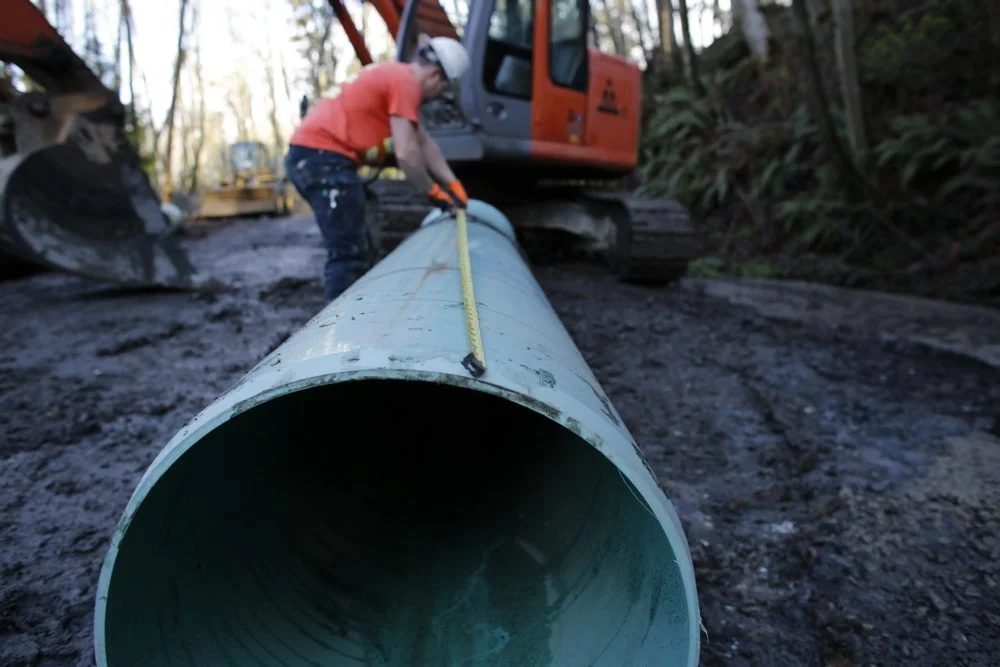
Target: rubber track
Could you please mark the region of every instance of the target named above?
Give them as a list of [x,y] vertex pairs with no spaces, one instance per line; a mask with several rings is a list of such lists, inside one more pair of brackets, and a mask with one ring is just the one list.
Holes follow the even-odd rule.
[[431,209],[428,199],[407,181],[388,179],[377,179],[368,185],[369,199],[367,210],[369,223],[376,229],[375,236],[379,239],[380,255],[388,254],[419,227],[421,222]]
[[[592,208],[595,215],[609,215],[618,223],[619,233],[615,246],[609,249],[605,259],[618,279],[627,282],[659,284],[675,281],[685,274],[689,262],[699,256],[700,248],[688,213],[682,205],[672,200],[634,195],[630,193],[600,190],[575,190],[571,196]],[[378,179],[369,185],[370,194],[369,221],[376,227],[382,254],[387,254],[418,228],[419,224],[431,209],[427,199],[407,181]]]
[[628,233],[620,233],[618,246],[612,250],[609,259],[617,277],[625,282],[662,283],[675,281],[685,274],[688,264],[700,255],[700,247],[688,211],[679,203],[673,200],[635,195],[625,192],[613,192],[589,190],[581,192],[582,197],[619,207],[618,222],[628,224]]

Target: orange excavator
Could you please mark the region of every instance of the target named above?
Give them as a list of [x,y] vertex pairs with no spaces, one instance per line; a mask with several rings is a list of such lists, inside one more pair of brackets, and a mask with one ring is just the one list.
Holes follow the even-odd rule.
[[[688,213],[677,201],[636,196],[617,185],[636,168],[639,150],[641,82],[639,67],[590,46],[591,18],[589,0],[430,0],[370,0],[396,41],[397,59],[407,62],[416,53],[419,35],[455,37],[465,44],[472,64],[456,95],[424,106],[422,120],[473,197],[491,202],[508,216],[522,237],[603,256],[621,280],[662,283],[681,277],[698,250]],[[196,280],[195,271],[173,242],[156,197],[125,137],[123,106],[73,52],[29,0],[0,0],[0,59],[18,65],[44,92],[20,93],[9,86],[0,89],[0,254],[15,257],[92,277],[127,282],[184,285]],[[429,209],[425,198],[405,181],[377,177],[370,182],[370,217],[385,251],[414,229]],[[363,66],[374,62],[365,41],[341,0],[329,0]],[[395,166],[390,153],[384,166]]]
[[[397,60],[408,61],[416,54],[419,34],[461,39],[470,56],[470,68],[456,96],[426,104],[421,119],[437,143],[471,196],[488,201],[506,213],[521,237],[602,255],[621,280],[643,282],[668,282],[682,275],[699,250],[688,213],[677,201],[636,196],[617,186],[638,164],[642,78],[639,67],[617,56],[604,53],[590,45],[592,19],[589,0],[368,0],[385,22],[396,43]],[[371,183],[372,216],[383,246],[389,247],[414,228],[426,211],[425,198],[405,181],[378,178]],[[329,0],[363,66],[374,60],[342,0]]]

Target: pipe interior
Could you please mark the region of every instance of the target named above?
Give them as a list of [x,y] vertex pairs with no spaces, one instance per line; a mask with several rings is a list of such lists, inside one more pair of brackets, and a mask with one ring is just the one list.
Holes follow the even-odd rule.
[[533,411],[497,397],[444,385],[381,380],[328,385],[288,394],[242,413],[197,442],[154,486],[125,532],[108,593],[105,637],[110,665],[394,665],[610,665],[671,664],[670,656],[686,656],[690,630],[681,577],[663,530],[634,490],[612,464],[577,435]]

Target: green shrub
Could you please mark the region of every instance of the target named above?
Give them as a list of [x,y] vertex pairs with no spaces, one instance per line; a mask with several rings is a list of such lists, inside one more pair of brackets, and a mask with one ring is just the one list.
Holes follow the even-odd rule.
[[943,207],[963,198],[971,198],[969,204],[977,208],[995,207],[1000,201],[1000,107],[991,100],[975,100],[946,114],[898,116],[890,121],[892,135],[877,144],[872,151],[879,168],[895,177],[896,184],[902,191],[911,190],[924,194],[932,201]]
[[[961,254],[961,261],[986,262],[974,270],[981,273],[1000,249],[1000,107],[992,90],[999,80],[982,66],[990,43],[983,36],[982,0],[937,3],[902,0],[899,10],[875,0],[871,15],[880,16],[875,23],[864,24],[865,12],[859,11],[859,59],[864,77],[869,149],[858,161],[871,199],[859,202],[844,191],[833,162],[824,150],[794,62],[786,58],[761,69],[749,58],[703,74],[709,92],[703,98],[683,86],[646,96],[639,176],[644,194],[674,198],[687,206],[705,235],[709,257],[692,265],[692,272],[702,275],[772,275],[776,272],[801,276],[804,265],[824,280],[878,282],[890,276],[909,287],[915,284],[914,267],[940,266]],[[836,132],[847,146],[845,118],[835,93],[831,113]],[[836,91],[832,47],[823,56],[827,84]]]
[[931,13],[926,13],[917,17],[906,18],[898,25],[879,25],[875,28],[874,35],[862,51],[861,66],[866,79],[883,84],[904,83],[910,89],[922,89],[932,82],[936,74],[934,68],[940,67],[950,55],[949,51],[944,45],[948,44],[955,28],[947,18]]

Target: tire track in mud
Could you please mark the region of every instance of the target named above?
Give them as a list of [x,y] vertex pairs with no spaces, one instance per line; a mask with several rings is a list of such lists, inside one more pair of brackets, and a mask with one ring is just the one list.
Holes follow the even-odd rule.
[[[836,528],[823,520],[837,500],[816,501],[835,490],[825,489],[810,478],[831,450],[808,435],[808,431],[798,424],[793,411],[785,407],[782,394],[762,381],[751,379],[745,369],[730,369],[744,384],[750,404],[758,411],[764,429],[774,435],[774,447],[759,454],[758,467],[770,473],[774,482],[755,493],[752,505],[744,506],[752,513],[756,507],[767,507],[782,516],[794,516],[795,520],[783,520],[759,527],[772,535],[772,541],[760,540],[764,546],[758,557],[763,563],[747,579],[767,582],[767,598],[775,594],[775,581],[781,589],[775,602],[781,603],[798,627],[798,639],[806,646],[837,646],[837,641],[825,630],[830,621],[819,609],[830,602],[821,592],[823,587],[814,570],[819,548],[837,542]],[[738,513],[727,517],[726,522],[738,526],[749,518]],[[785,536],[794,536],[795,542],[789,545]]]
[[[983,595],[962,600],[961,590],[989,590],[997,522],[963,533],[971,517],[985,518],[977,505],[919,501],[915,492],[942,461],[949,461],[947,438],[998,427],[1000,373],[962,357],[849,333],[766,319],[746,309],[673,291],[650,291],[622,286],[586,270],[576,276],[549,267],[539,271],[543,286],[645,453],[682,518],[694,558],[705,629],[702,665],[801,665],[904,664],[918,657],[932,664],[988,664],[992,638],[975,619],[995,618],[1000,606]],[[927,523],[946,525],[950,507],[957,517],[939,545]],[[927,632],[927,623],[937,616],[947,627]],[[967,478],[976,489],[991,489],[986,480]],[[959,595],[948,594],[949,581],[960,580]],[[919,622],[910,617],[910,610],[922,610]]]

